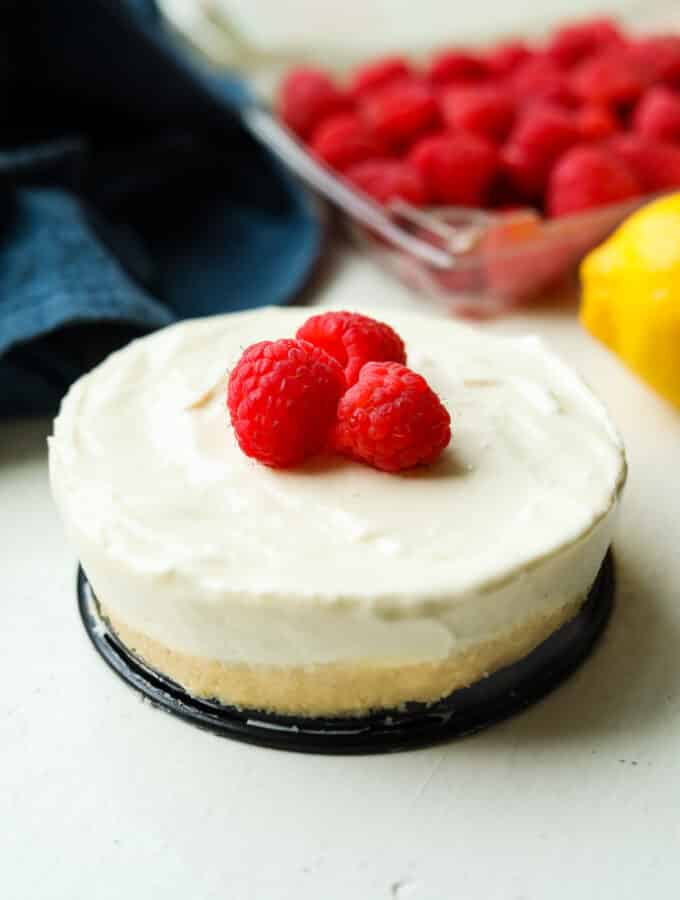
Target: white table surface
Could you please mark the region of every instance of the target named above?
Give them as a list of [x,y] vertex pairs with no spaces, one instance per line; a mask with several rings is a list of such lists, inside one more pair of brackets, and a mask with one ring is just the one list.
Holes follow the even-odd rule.
[[[131,898],[262,900],[390,900],[571,900],[575,898],[676,898],[680,880],[680,416],[625,371],[617,361],[579,329],[571,306],[540,310],[483,326],[497,332],[538,332],[603,395],[623,433],[629,453],[630,477],[616,540],[618,586],[616,610],[603,642],[585,666],[553,695],[520,716],[475,737],[426,750],[359,758],[307,756],[250,747],[205,733],[153,708],[115,676],[92,649],[79,621],[75,598],[75,556],[67,545],[48,492],[44,421],[0,426],[0,557],[2,561],[0,651],[0,895],[8,900],[121,900]],[[421,305],[359,258],[350,255],[317,297],[355,307],[366,301],[410,307]]]

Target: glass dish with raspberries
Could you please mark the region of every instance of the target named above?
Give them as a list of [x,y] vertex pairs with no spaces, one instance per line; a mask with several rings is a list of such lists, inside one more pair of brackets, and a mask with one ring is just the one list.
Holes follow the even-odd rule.
[[442,50],[419,64],[403,56],[384,57],[358,67],[341,80],[312,65],[288,70],[278,86],[276,114],[314,156],[356,189],[386,208],[399,226],[449,253],[454,264],[440,269],[391,244],[368,229],[352,226],[371,253],[411,286],[442,299],[457,313],[478,316],[496,313],[532,299],[574,271],[575,264],[639,204],[657,193],[680,188],[680,35],[629,35],[610,19],[602,18],[560,27],[541,45],[516,40],[480,50],[457,47]]

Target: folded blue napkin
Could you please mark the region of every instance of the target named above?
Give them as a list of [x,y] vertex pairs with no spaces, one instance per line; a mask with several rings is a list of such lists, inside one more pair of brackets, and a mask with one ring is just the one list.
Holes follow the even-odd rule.
[[52,413],[69,384],[106,354],[135,335],[183,318],[289,301],[304,284],[319,253],[319,226],[309,197],[241,126],[237,110],[248,98],[239,81],[213,72],[187,57],[163,26],[153,2],[144,0],[22,0],[6,10],[0,49],[0,78],[13,102],[0,111],[0,416]]

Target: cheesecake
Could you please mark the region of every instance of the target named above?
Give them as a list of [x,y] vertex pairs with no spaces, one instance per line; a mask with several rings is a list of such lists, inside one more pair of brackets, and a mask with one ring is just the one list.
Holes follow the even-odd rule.
[[128,344],[74,384],[64,399],[49,442],[51,488],[63,521],[109,627],[131,654],[190,694],[240,708],[299,717],[358,716],[415,703],[429,704],[520,660],[580,611],[609,548],[626,469],[623,445],[603,405],[577,375],[535,337],[499,338],[449,320],[424,315],[363,311],[389,322],[405,341],[409,366],[422,374],[451,414],[453,439],[435,463],[394,474],[324,452],[293,469],[272,469],[245,455],[236,441],[225,403],[229,371],[253,342],[292,336],[309,315],[308,309],[264,309],[183,322]]

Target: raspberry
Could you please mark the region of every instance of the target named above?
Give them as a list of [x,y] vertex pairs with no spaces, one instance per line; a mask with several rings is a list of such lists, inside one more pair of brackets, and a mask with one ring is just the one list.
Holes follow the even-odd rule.
[[345,173],[348,180],[360,190],[369,195],[379,203],[385,205],[395,199],[399,198],[417,207],[426,205],[428,198],[426,185],[420,173],[406,161],[380,158],[369,160],[352,166]]
[[572,252],[569,242],[563,238],[546,234],[541,219],[535,211],[523,210],[500,218],[488,230],[484,236],[482,250],[487,289],[498,299],[503,301],[505,311],[514,305],[536,294],[539,290],[557,282],[569,268],[568,263]]
[[628,50],[629,57],[647,73],[650,81],[664,83],[670,86],[680,86],[680,36],[674,35],[660,35],[647,37],[633,43]]
[[680,141],[680,96],[665,86],[658,86],[650,89],[643,96],[635,110],[632,122],[633,131],[652,139],[672,141]]
[[541,196],[547,183],[553,164],[561,154],[580,139],[580,132],[575,118],[572,113],[546,105],[527,110],[518,122],[502,152],[502,161],[513,185],[524,196],[535,199]]
[[433,201],[444,204],[475,206],[481,205],[498,168],[498,159],[495,147],[479,136],[462,132],[454,135],[442,135],[423,138],[411,150],[407,159],[421,173]]
[[611,47],[621,46],[625,43],[621,32],[612,20],[605,18],[598,18],[565,26],[557,30],[547,46],[547,53],[558,65],[568,68],[603,49]]
[[431,83],[438,85],[443,85],[454,82],[474,82],[484,80],[489,73],[484,59],[479,55],[460,49],[448,49],[434,56],[427,69],[426,76]]
[[651,192],[671,188],[680,187],[680,146],[650,139],[640,135],[630,133],[616,135],[606,144],[613,154],[628,164],[640,183],[644,192]]
[[573,92],[583,100],[609,105],[626,107],[635,103],[643,92],[647,84],[647,80],[641,68],[632,62],[629,55],[623,52],[608,51],[589,58],[574,69],[570,82]]
[[440,99],[443,119],[452,129],[472,132],[495,142],[502,141],[507,135],[513,123],[515,112],[515,103],[510,93],[498,86],[482,84],[462,87],[456,86],[445,89]]
[[490,208],[493,208],[496,212],[504,214],[513,214],[523,212],[527,210],[526,206],[517,202],[498,202],[494,197],[494,202],[490,204]]
[[342,171],[355,164],[371,158],[379,157],[382,153],[383,149],[375,137],[370,133],[361,119],[355,114],[347,113],[334,116],[325,120],[314,132],[310,144],[312,152],[323,161],[335,169]]
[[551,59],[544,55],[537,54],[517,67],[513,73],[510,85],[512,92],[520,103],[533,103],[544,100],[569,107],[574,105],[575,99],[566,75]]
[[383,89],[390,84],[413,76],[413,69],[407,60],[399,56],[391,56],[367,64],[355,70],[350,82],[350,93],[355,99],[359,99],[379,89]]
[[283,122],[301,138],[307,139],[313,130],[322,120],[347,108],[348,98],[335,85],[325,72],[311,67],[299,67],[289,71],[280,85],[278,103],[278,113]]
[[358,382],[344,394],[337,408],[337,420],[332,436],[332,445],[338,452],[388,472],[395,472],[435,461],[450,441],[451,431],[449,414],[423,377],[396,362],[370,362],[362,368]]
[[352,386],[357,380],[362,366],[368,362],[396,361],[403,364],[407,361],[403,342],[397,333],[388,325],[361,314],[343,311],[326,313],[310,317],[297,332],[296,337],[319,347],[336,360],[344,369],[345,379],[348,386]]
[[605,148],[588,145],[572,147],[558,162],[552,172],[547,191],[547,208],[550,216],[561,216],[603,205],[620,202],[639,195],[641,191],[640,184],[629,166]]
[[486,65],[491,77],[504,78],[513,72],[521,65],[533,57],[535,53],[524,42],[517,40],[502,43],[493,48],[486,57]]
[[362,113],[372,132],[381,140],[388,144],[402,145],[411,141],[428,128],[436,123],[438,114],[437,104],[432,91],[428,86],[416,81],[398,83],[395,87],[389,87],[366,98],[362,105]]
[[621,126],[616,116],[608,107],[600,104],[590,103],[585,105],[575,113],[576,121],[581,137],[585,141],[599,141],[609,137],[618,132]]
[[265,341],[252,345],[244,352],[229,378],[227,401],[232,423],[239,445],[245,454],[269,466],[282,468],[299,464],[324,446],[335,415],[337,403],[345,388],[344,376],[338,363],[319,348],[302,341],[284,339],[273,342]]

